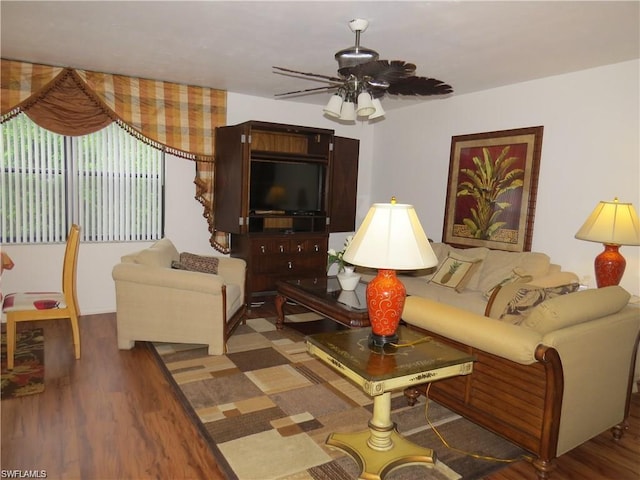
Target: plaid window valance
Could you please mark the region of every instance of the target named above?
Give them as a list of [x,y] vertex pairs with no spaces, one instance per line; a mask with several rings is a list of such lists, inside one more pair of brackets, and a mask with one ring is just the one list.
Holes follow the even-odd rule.
[[48,66],[2,59],[1,102],[2,121],[20,111],[28,112],[30,108],[56,91],[56,87],[70,86],[73,81],[84,96],[108,111],[103,112],[114,120],[122,122],[146,138],[163,146],[176,155],[203,161],[211,161],[214,153],[215,128],[226,123],[226,91],[161,81],[74,69]]
[[142,140],[175,155],[196,161],[196,197],[203,205],[211,234],[211,244],[222,253],[228,253],[227,235],[214,232],[212,213],[215,128],[226,124],[226,91],[147,79],[1,59],[0,115],[3,122],[23,111],[34,121],[43,127],[63,135],[83,135],[100,129],[114,121]]

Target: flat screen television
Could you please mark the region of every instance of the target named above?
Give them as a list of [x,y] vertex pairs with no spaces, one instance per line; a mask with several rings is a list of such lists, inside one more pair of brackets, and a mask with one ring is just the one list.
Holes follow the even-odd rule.
[[324,164],[305,162],[267,161],[253,160],[251,164],[250,179],[250,209],[252,213],[268,213],[274,211],[283,212],[287,214],[322,214],[324,210],[323,196],[326,168]]

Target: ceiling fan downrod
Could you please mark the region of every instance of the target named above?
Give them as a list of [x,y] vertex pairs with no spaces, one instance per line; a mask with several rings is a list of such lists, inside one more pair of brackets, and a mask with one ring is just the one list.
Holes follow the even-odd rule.
[[368,21],[363,19],[354,19],[349,24],[350,29],[354,32],[356,37],[355,41],[355,45],[339,51],[335,54],[335,58],[338,63],[339,67],[338,71],[345,68],[350,68],[365,63],[379,59],[379,55],[376,51],[360,45],[360,36],[361,32],[365,31],[368,26]]

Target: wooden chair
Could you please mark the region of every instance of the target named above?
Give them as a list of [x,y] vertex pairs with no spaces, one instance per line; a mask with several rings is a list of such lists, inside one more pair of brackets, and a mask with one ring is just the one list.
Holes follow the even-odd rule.
[[79,313],[76,291],[76,276],[80,227],[74,224],[71,228],[67,239],[62,276],[62,292],[19,292],[6,295],[3,302],[3,311],[6,315],[7,349],[7,369],[13,369],[16,337],[16,326],[17,322],[59,319],[70,319],[71,323],[76,360],[80,358],[80,340],[78,319]]

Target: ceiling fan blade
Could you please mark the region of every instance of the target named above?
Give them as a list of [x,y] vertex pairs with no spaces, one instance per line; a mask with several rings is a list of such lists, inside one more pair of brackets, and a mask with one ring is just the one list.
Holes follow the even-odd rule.
[[287,69],[282,67],[272,66],[274,69],[289,73],[311,77],[318,79],[322,79],[334,82],[343,82],[343,79],[337,77],[329,76],[318,74],[303,72]]
[[415,95],[420,96],[441,95],[453,93],[453,88],[449,85],[439,80],[433,78],[412,76],[393,82],[386,91],[386,93],[394,95]]
[[300,90],[276,94],[274,95],[275,97],[291,95],[298,94],[313,92],[328,91],[339,88],[341,86],[339,85],[331,85],[329,86],[311,88]]
[[351,67],[338,70],[340,74],[347,76],[351,74],[359,78],[367,76],[379,80],[391,83],[414,75],[416,68],[414,64],[399,60],[390,61],[386,60],[376,60]]

